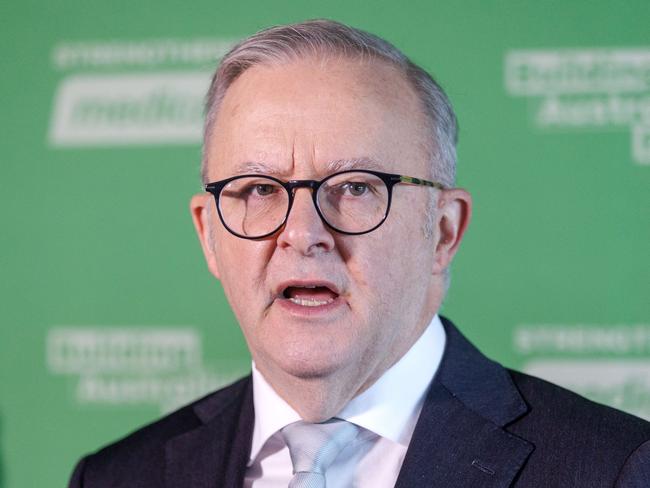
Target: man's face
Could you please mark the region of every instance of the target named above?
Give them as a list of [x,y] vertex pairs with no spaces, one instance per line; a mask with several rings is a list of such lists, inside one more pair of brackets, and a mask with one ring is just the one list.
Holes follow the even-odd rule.
[[[358,236],[342,235],[328,228],[320,219],[314,207],[309,189],[296,189],[294,204],[285,226],[272,237],[257,241],[241,239],[229,233],[219,221],[214,208],[202,214],[207,223],[203,242],[214,274],[219,278],[239,322],[258,368],[266,377],[282,374],[303,378],[326,377],[335,373],[358,378],[359,385],[373,379],[402,355],[424,327],[434,310],[427,310],[432,286],[433,246],[422,230],[433,189],[398,184],[394,189],[390,213],[383,225],[373,232]],[[424,119],[412,89],[391,66],[341,59],[297,61],[273,66],[256,66],[244,72],[228,90],[222,104],[208,146],[208,181],[215,181],[239,174],[268,173],[285,181],[295,179],[322,179],[337,169],[370,169],[424,178],[429,177],[427,134]],[[214,207],[214,201],[205,195],[205,204]],[[300,297],[311,305],[301,305]]]

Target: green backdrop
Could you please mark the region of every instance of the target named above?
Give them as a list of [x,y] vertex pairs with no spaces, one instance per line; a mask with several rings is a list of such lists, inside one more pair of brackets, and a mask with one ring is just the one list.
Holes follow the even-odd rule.
[[648,254],[650,239],[650,4],[647,0],[599,1],[223,2],[200,0],[189,2],[41,2],[8,0],[0,5],[2,141],[0,169],[0,488],[63,486],[75,461],[83,454],[247,371],[249,359],[242,337],[218,284],[207,271],[189,218],[188,198],[199,189],[200,104],[213,63],[234,41],[268,25],[319,17],[334,18],[384,36],[433,73],[447,90],[460,118],[459,183],[475,195],[475,217],[454,266],[451,291],[442,311],[488,354],[503,363],[569,386],[588,396],[650,418],[650,274]]

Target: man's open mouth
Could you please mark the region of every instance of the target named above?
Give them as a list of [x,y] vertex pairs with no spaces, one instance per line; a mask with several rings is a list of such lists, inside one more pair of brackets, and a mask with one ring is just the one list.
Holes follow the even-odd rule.
[[321,286],[297,287],[292,286],[285,289],[283,293],[283,296],[292,302],[298,305],[314,307],[328,304],[333,302],[338,295],[331,291],[329,288]]
[[297,305],[308,307],[315,307],[327,305],[335,301],[339,295],[338,290],[333,284],[325,283],[315,283],[294,282],[281,285],[281,297]]

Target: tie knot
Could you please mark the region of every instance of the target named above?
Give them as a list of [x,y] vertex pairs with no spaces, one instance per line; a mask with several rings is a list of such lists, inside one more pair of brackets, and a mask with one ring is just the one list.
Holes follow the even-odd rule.
[[331,419],[322,423],[311,423],[300,421],[287,425],[281,432],[288,447],[293,465],[294,473],[317,473],[323,475],[328,468],[345,446],[356,437],[359,429],[355,424],[339,419]]

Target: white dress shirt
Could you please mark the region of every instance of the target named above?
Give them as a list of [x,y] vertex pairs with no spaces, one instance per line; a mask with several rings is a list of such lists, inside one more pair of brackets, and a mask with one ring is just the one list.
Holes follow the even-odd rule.
[[[395,483],[421,410],[427,389],[439,366],[443,354],[446,338],[442,324],[436,314],[426,330],[401,359],[390,368],[368,389],[350,401],[336,417],[344,419],[360,427],[357,438],[346,446],[326,472],[327,486],[337,488],[360,487],[374,488],[393,487]],[[288,449],[279,431],[287,425],[301,419],[298,413],[280,397],[253,364],[252,372],[255,418],[251,451],[244,484],[244,488],[286,488],[292,476],[292,464]]]

